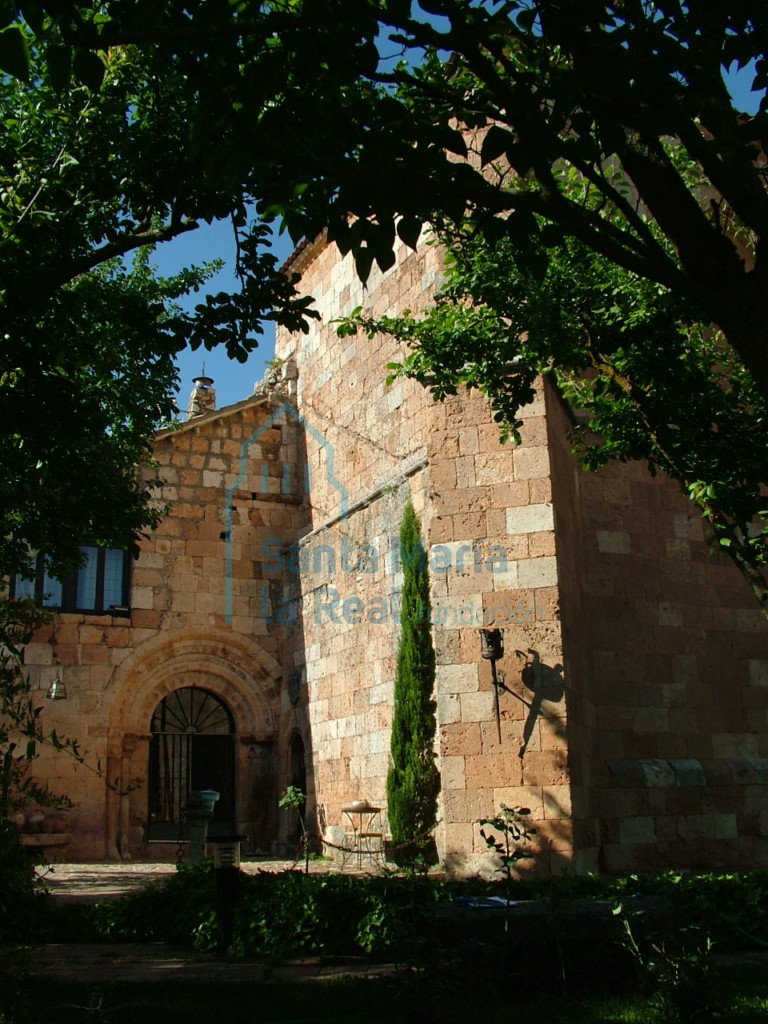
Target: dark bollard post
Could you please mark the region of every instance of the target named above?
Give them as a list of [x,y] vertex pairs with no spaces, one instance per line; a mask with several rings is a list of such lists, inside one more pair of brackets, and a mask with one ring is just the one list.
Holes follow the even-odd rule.
[[214,847],[214,863],[216,887],[217,939],[217,952],[221,955],[225,955],[231,943],[234,929],[234,913],[239,886],[240,844],[246,837],[238,834],[237,836],[222,836],[208,839]]
[[[182,809],[182,821],[186,823],[188,830],[188,864],[200,864],[205,857],[208,825],[212,816],[214,805],[219,797],[219,792],[212,790],[192,790],[188,795],[186,804]],[[183,832],[179,835],[179,864],[182,857]]]

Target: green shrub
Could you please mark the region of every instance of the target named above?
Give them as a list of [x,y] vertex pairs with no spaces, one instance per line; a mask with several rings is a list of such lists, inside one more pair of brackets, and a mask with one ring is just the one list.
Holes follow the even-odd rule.
[[[241,874],[235,916],[235,929],[230,954],[236,956],[358,955],[362,953],[402,956],[410,954],[422,940],[431,937],[435,903],[443,896],[443,887],[426,879],[386,876],[364,879],[338,874],[307,875],[296,870],[277,874],[265,872],[254,875]],[[215,874],[209,862],[198,866],[182,868],[172,879],[117,900],[79,908],[68,916],[67,938],[71,941],[75,934],[80,941],[170,941],[191,944],[198,950],[212,952],[216,949]]]
[[34,870],[32,861],[21,844],[18,831],[13,824],[0,818],[0,943],[23,943],[37,941],[45,936],[50,917],[56,909],[45,895],[35,893],[33,887]]
[[[365,954],[436,970],[443,982],[452,965],[475,985],[511,985],[521,991],[590,992],[621,991],[640,983],[666,986],[668,1006],[680,1006],[693,1020],[703,986],[711,984],[705,954],[710,944],[717,953],[767,942],[768,876],[765,872],[687,877],[676,874],[606,880],[591,876],[496,882],[440,883],[417,874],[369,877],[293,872],[241,874],[230,955],[241,957],[349,956]],[[54,941],[168,941],[192,945],[202,952],[217,950],[215,873],[209,861],[201,865],[182,868],[172,879],[116,901],[56,909],[45,916],[46,928]],[[537,900],[543,905],[533,914],[440,907],[460,896],[498,895],[520,900]],[[637,974],[625,941],[622,920],[610,914],[612,905],[621,903],[644,959]],[[587,913],[582,904],[601,899],[606,905]]]
[[404,955],[413,933],[415,919],[423,926],[434,917],[434,906],[439,889],[425,881],[391,877],[363,879],[334,874],[309,876],[296,872],[286,872],[279,875],[265,874],[242,877],[232,952],[239,956],[258,955],[279,956],[308,954],[349,955],[364,953],[394,955]]
[[91,935],[107,941],[168,941],[195,945],[198,930],[215,917],[215,885],[212,861],[206,861],[198,865],[183,865],[168,881],[149,885],[137,893],[130,894],[118,900],[100,902],[83,909],[82,925],[85,937]]
[[387,778],[388,817],[396,863],[403,865],[412,864],[420,857],[435,862],[434,845],[431,834],[436,824],[440,777],[435,761],[434,744],[436,725],[433,691],[435,679],[435,655],[432,642],[429,585],[426,553],[421,540],[419,520],[409,499],[405,506],[400,533],[400,552],[403,574],[400,616],[401,632],[397,651],[391,743],[391,761]]

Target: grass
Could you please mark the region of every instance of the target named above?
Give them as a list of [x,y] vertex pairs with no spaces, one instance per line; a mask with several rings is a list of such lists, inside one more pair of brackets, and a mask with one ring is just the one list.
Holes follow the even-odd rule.
[[[508,1021],[523,1020],[528,1024],[661,1024],[669,1024],[669,1018],[656,1008],[649,998],[640,996],[597,996],[573,998],[551,995],[522,998],[507,986],[501,991],[478,991],[473,985],[434,976],[403,974],[391,978],[366,980],[333,980],[309,983],[264,982],[257,984],[198,984],[157,982],[100,986],[50,980],[26,993],[25,1005],[7,1021],[28,1024],[88,1024],[211,1024],[211,1020],[235,1024],[409,1024],[463,1024],[480,1020]],[[743,970],[725,1009],[713,1019],[720,1024],[750,1024],[768,1020],[768,978],[755,977]]]

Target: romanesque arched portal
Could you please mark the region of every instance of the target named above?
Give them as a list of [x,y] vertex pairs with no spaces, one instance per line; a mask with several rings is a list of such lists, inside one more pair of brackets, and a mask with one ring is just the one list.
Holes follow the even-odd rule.
[[114,697],[110,719],[106,837],[107,853],[120,858],[160,853],[146,844],[174,842],[179,836],[178,817],[190,788],[214,788],[223,793],[215,820],[220,830],[243,832],[255,849],[265,849],[277,835],[275,821],[280,670],[273,658],[256,644],[234,632],[212,630],[203,634],[187,632],[158,634],[136,650],[113,676]]

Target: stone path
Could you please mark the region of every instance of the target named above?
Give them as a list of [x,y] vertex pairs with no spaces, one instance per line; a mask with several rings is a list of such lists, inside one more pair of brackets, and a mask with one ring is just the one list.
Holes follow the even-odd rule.
[[[38,888],[47,890],[59,902],[93,902],[106,899],[115,899],[153,883],[159,882],[175,875],[175,864],[150,862],[120,863],[71,863],[55,864],[39,869]],[[294,867],[293,860],[263,859],[242,861],[241,868],[245,873],[254,874],[264,871],[277,872],[288,870]],[[310,861],[310,874],[339,871],[338,863],[328,860]],[[295,866],[296,870],[303,870],[303,862]],[[344,873],[358,873],[346,869]]]
[[143,983],[156,981],[180,983],[216,983],[237,984],[286,981],[307,982],[359,977],[369,978],[392,974],[396,968],[390,964],[372,964],[363,958],[327,959],[314,957],[281,961],[277,964],[265,961],[239,962],[220,960],[209,955],[196,953],[188,948],[165,943],[122,943],[118,944],[52,944],[28,949],[28,974],[31,979],[56,979],[91,985],[103,985],[119,983]]

